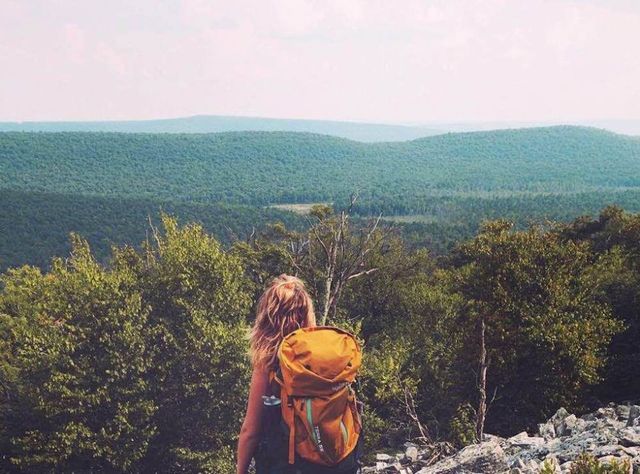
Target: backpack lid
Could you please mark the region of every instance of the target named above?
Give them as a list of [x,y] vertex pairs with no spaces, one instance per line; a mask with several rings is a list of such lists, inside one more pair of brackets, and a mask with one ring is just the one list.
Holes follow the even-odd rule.
[[297,396],[319,396],[334,393],[354,381],[358,370],[361,365],[362,356],[360,347],[355,337],[348,332],[338,328],[329,326],[301,328],[292,332],[283,339],[278,351],[278,357],[282,374],[282,385],[288,395]]

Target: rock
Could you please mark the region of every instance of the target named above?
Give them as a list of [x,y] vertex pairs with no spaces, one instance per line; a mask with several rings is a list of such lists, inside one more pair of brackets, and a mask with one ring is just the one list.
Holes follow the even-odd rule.
[[405,456],[413,462],[416,462],[418,458],[418,450],[416,446],[409,446],[405,452]]
[[561,472],[569,472],[571,468],[572,462],[573,461],[568,461],[560,465]]
[[569,435],[572,429],[576,426],[577,422],[577,418],[574,414],[569,414],[565,408],[559,408],[549,421],[553,425],[554,429],[555,435],[559,437]]
[[613,407],[609,406],[610,407],[603,408],[599,408],[594,414],[596,418],[603,418],[616,419],[617,417],[615,410]]
[[630,411],[630,406],[628,405],[618,405],[613,407],[616,413],[618,421],[624,421],[628,420]]
[[624,452],[623,446],[617,445],[610,445],[606,446],[602,446],[598,447],[591,452],[597,458],[622,455]]
[[629,406],[611,404],[592,413],[577,417],[560,408],[547,422],[539,425],[539,436],[531,436],[524,431],[508,438],[485,434],[482,443],[470,446],[448,456],[439,459],[435,464],[427,465],[437,453],[449,453],[450,447],[434,446],[423,448],[411,443],[406,443],[402,451],[395,456],[381,453],[376,456],[377,465],[363,468],[363,474],[472,474],[484,473],[507,474],[538,474],[544,462],[552,463],[554,473],[567,474],[577,456],[586,452],[603,462],[610,462],[614,460],[631,460],[636,474],[640,474],[640,405]]
[[509,468],[505,454],[499,443],[492,441],[482,443],[466,447],[453,456],[440,461],[433,465],[421,469],[417,474],[452,474],[475,473],[491,473],[508,472]]
[[621,431],[621,435],[620,442],[621,445],[629,447],[634,446],[640,446],[640,429],[635,429],[632,427],[628,427]]
[[562,436],[562,423],[565,418],[569,416],[568,411],[564,408],[559,408],[549,421],[553,424],[555,431],[556,436]]
[[506,442],[515,447],[528,448],[544,445],[545,441],[544,437],[530,437],[526,432],[522,432],[518,434],[511,437],[506,440]]
[[541,466],[540,463],[535,460],[531,459],[527,464],[526,466],[527,472],[537,473]]
[[555,428],[553,424],[554,423],[548,422],[547,423],[539,424],[538,427],[538,432],[540,436],[546,438],[544,439],[555,438],[556,434]]
[[638,405],[634,405],[630,407],[627,423],[627,426],[631,427],[636,426],[640,426],[640,406]]
[[576,429],[578,422],[577,418],[573,413],[563,419],[560,424],[560,429],[559,436],[566,436],[572,434]]
[[376,455],[376,459],[377,461],[390,462],[396,459],[391,456],[391,455],[383,453],[379,453]]

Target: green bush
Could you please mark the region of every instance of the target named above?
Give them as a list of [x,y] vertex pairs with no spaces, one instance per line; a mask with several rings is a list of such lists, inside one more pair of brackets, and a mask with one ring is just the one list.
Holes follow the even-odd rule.
[[572,462],[569,474],[627,474],[631,472],[631,467],[629,461],[622,461],[614,460],[610,463],[601,463],[594,457],[586,453],[582,453]]
[[451,440],[457,447],[461,448],[467,446],[476,442],[476,436],[475,421],[476,411],[470,404],[466,403],[459,406],[454,417],[452,419],[450,423],[450,436]]
[[250,287],[238,258],[224,252],[218,243],[196,225],[179,227],[174,219],[164,216],[162,231],[157,230],[141,252],[128,248],[115,249],[109,267],[98,265],[84,240],[74,237],[72,254],[68,260],[56,259],[49,274],[27,266],[7,272],[2,278],[3,289],[0,295],[0,333],[9,337],[3,340],[0,368],[6,393],[0,400],[0,430],[4,469],[28,471],[191,472],[224,472],[232,461],[231,451],[244,411],[249,372],[245,323],[251,302]]

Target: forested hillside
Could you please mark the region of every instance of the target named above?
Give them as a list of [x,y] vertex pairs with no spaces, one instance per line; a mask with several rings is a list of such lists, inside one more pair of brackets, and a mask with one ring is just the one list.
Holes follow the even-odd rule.
[[483,192],[522,193],[591,191],[604,188],[617,189],[640,186],[640,139],[617,135],[599,130],[568,127],[556,128],[450,134],[407,142],[376,144],[364,144],[337,138],[310,134],[257,132],[251,133],[156,135],[148,134],[70,133],[0,133],[0,187],[5,188],[73,194],[213,201],[255,205],[344,199],[355,187],[360,190],[363,203],[394,213],[421,213],[432,197],[445,195],[464,196]]
[[290,119],[280,119],[236,116],[212,116],[202,115],[190,117],[152,120],[123,121],[67,122],[0,122],[0,131],[16,131],[35,132],[39,131],[58,132],[72,132],[76,131],[144,133],[214,133],[238,131],[280,131],[316,133],[336,136],[366,142],[399,141],[410,140],[444,132],[439,130],[422,127],[370,123],[335,121]]
[[354,212],[363,216],[380,213],[403,224],[412,241],[445,253],[456,240],[473,235],[483,218],[509,217],[521,226],[533,220],[549,218],[565,221],[584,214],[596,214],[604,205],[617,204],[633,212],[640,209],[640,139],[577,126],[439,135],[407,142],[363,143],[317,134],[273,132],[240,132],[216,134],[58,133],[0,132],[0,187],[2,191],[0,268],[27,262],[40,264],[69,246],[66,236],[70,230],[83,230],[99,256],[107,254],[108,242],[131,243],[141,239],[132,224],[147,214],[157,217],[159,209],[175,210],[177,215],[201,220],[207,229],[226,242],[229,236],[225,226],[246,230],[251,223],[260,225],[273,216],[290,223],[300,219],[290,213],[263,209],[274,204],[333,202],[340,208],[354,190],[360,194]]
[[159,223],[160,210],[178,216],[181,222],[199,222],[222,242],[228,244],[237,239],[244,240],[256,229],[262,228],[269,222],[280,221],[292,228],[301,228],[304,224],[303,218],[295,214],[274,209],[216,203],[194,203],[174,201],[161,201],[144,198],[126,198],[81,196],[47,193],[28,193],[20,191],[0,190],[0,270],[27,263],[45,268],[53,255],[66,255],[70,250],[69,232],[75,232],[84,236],[91,245],[97,260],[104,261],[112,245],[139,243],[147,237],[145,229],[139,224],[151,218],[153,223]]

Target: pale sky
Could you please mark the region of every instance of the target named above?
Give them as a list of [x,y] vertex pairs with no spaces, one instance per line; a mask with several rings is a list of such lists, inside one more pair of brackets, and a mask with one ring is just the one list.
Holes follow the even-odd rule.
[[0,0],[0,121],[139,119],[173,117],[203,114],[395,122],[468,121],[547,121],[640,118],[640,0],[231,0],[225,1],[203,0]]

